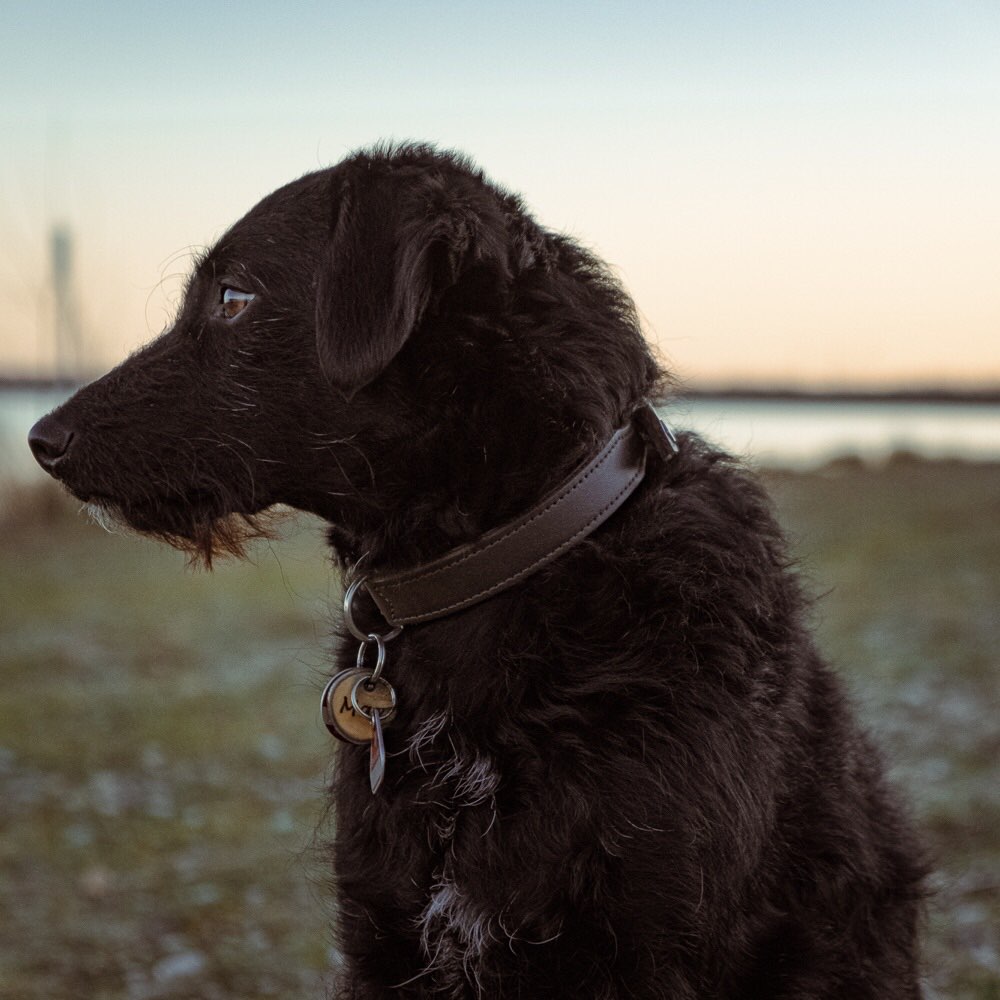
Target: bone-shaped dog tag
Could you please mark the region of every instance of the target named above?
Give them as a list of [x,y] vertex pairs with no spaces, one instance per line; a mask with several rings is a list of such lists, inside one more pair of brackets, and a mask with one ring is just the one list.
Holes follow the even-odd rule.
[[370,749],[369,768],[370,786],[373,794],[377,793],[382,783],[385,773],[385,763],[386,759],[381,720],[381,710],[374,707],[371,711],[372,719],[372,727]]

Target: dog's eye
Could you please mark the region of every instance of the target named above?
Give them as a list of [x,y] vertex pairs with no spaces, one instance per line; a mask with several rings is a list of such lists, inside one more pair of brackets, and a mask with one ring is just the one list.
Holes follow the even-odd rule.
[[224,286],[222,290],[222,296],[220,306],[221,314],[228,319],[235,319],[254,299],[256,295],[232,287]]

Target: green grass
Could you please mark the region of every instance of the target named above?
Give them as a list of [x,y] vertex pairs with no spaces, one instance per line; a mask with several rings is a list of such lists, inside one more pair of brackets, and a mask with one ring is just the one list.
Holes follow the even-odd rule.
[[291,540],[257,548],[253,564],[224,563],[212,574],[189,572],[176,552],[133,538],[107,535],[45,489],[9,498],[0,527],[0,634],[3,686],[0,696],[0,889],[6,905],[0,932],[0,998],[255,997],[319,995],[329,947],[319,861],[310,848],[321,810],[331,741],[319,723],[317,687],[324,670],[324,638],[336,592],[318,525],[302,521]]
[[[147,541],[107,534],[87,521],[52,488],[0,494],[0,897],[0,999],[240,998],[321,996],[330,953],[324,863],[314,846],[333,743],[318,720],[318,690],[327,671],[326,634],[339,595],[318,523],[302,518],[288,523],[286,539],[256,548],[253,563],[222,563],[213,574],[188,572],[181,555]],[[878,471],[844,462],[819,474],[771,473],[766,477],[817,602],[815,617],[823,646],[849,680],[861,712],[892,757],[894,777],[907,789],[939,863],[926,940],[930,997],[1000,999],[1000,799],[996,764],[1000,756],[1000,467],[899,461]]]
[[814,610],[821,644],[852,685],[860,711],[889,754],[894,778],[908,791],[937,864],[925,951],[930,995],[965,1000],[1000,999],[1000,549],[1000,466],[899,460],[878,471],[844,462],[810,476],[772,473],[767,479],[813,592],[822,595]]

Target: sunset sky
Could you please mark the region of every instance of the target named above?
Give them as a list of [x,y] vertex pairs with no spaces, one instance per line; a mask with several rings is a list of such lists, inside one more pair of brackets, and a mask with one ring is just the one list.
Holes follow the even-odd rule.
[[615,266],[672,366],[691,384],[733,382],[875,385],[1000,383],[1000,4],[997,0],[593,3],[253,3],[88,4],[0,2],[0,370],[43,371],[52,366],[48,231],[59,221],[74,231],[79,309],[96,368],[112,362],[166,325],[189,263],[186,251],[212,241],[268,190],[380,138],[421,139],[468,152],[499,182],[521,193],[544,225],[573,234]]

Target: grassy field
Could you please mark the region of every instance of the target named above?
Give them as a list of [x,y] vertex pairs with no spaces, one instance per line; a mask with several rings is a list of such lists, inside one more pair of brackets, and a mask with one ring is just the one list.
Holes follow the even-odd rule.
[[[291,520],[283,540],[257,549],[253,563],[223,564],[212,574],[187,572],[180,555],[148,542],[103,533],[50,488],[0,494],[0,895],[0,997],[4,1000],[319,997],[330,956],[323,863],[315,847],[332,742],[318,720],[317,695],[325,670],[325,636],[339,595],[316,522]],[[1000,529],[1000,467],[898,460],[878,470],[846,462],[813,474],[770,473],[768,481],[818,603],[815,615],[823,646],[848,677],[860,709],[894,760],[894,776],[910,793],[937,859],[936,894],[928,916],[926,955],[929,997],[1000,999]]]

